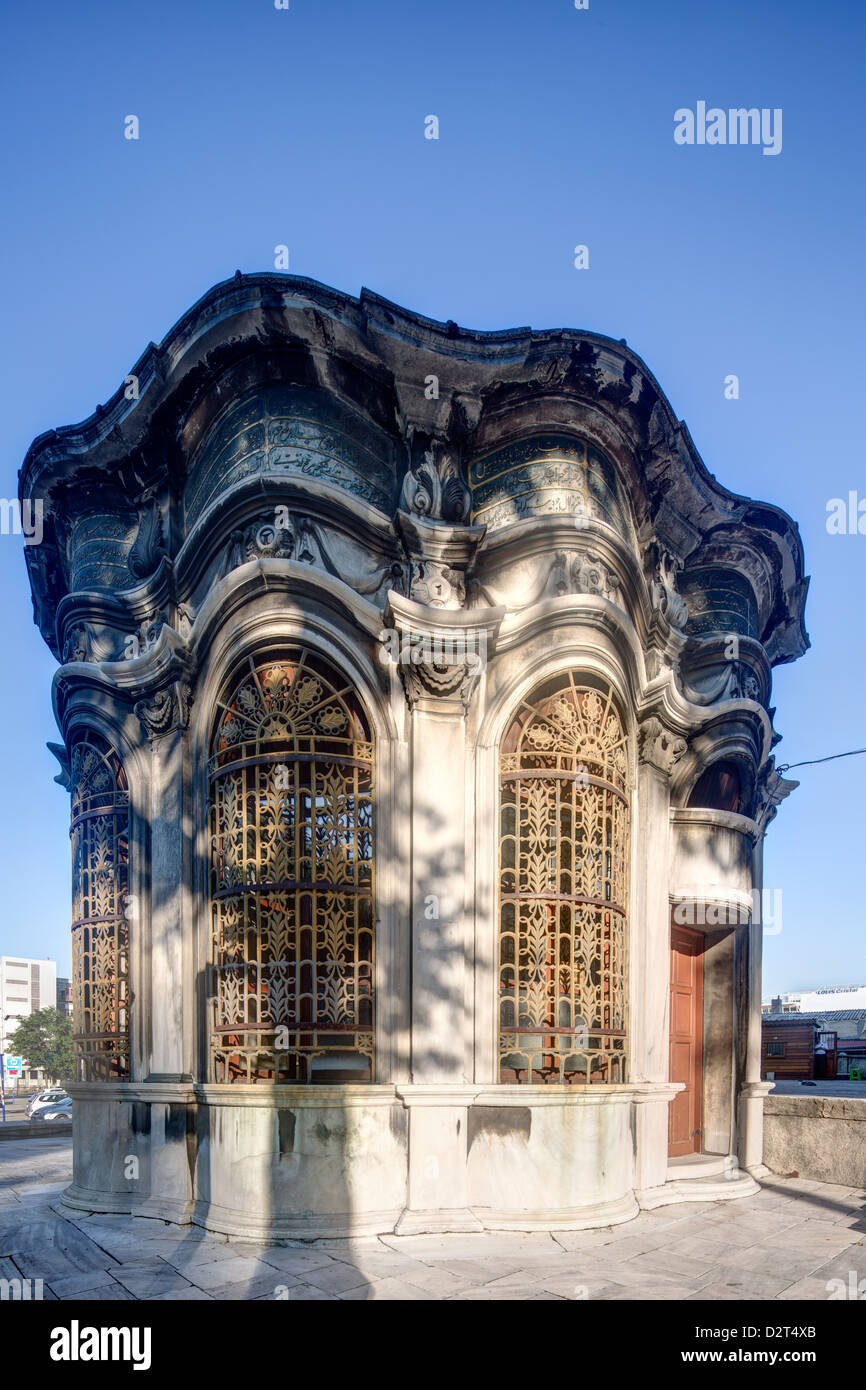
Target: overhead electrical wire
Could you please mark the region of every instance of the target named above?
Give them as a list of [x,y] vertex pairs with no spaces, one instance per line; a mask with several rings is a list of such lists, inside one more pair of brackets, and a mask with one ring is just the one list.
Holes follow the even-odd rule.
[[794,768],[810,765],[814,765],[842,758],[859,755],[866,753],[866,748],[863,748],[838,754],[816,759],[781,765],[776,770],[780,775]]

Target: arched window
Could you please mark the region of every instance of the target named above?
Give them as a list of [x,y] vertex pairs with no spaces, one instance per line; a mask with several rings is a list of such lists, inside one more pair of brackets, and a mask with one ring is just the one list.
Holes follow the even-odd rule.
[[712,764],[702,772],[692,788],[688,800],[688,807],[719,810],[737,813],[741,809],[742,793],[740,772],[736,763],[730,760],[722,760]]
[[99,735],[89,732],[73,744],[70,757],[71,785],[73,1021],[77,1077],[86,1081],[129,1079],[129,1015],[128,830],[129,800],[126,778],[119,757]]
[[212,1075],[221,1082],[331,1082],[374,1079],[373,745],[368,722],[353,687],[316,655],[298,647],[249,659],[221,709],[209,761],[209,818],[215,1011],[212,1029]]
[[628,767],[625,735],[608,688],[577,684],[570,673],[545,682],[520,708],[503,741],[500,760],[500,925],[499,929],[500,1075],[501,1081],[584,1083],[624,1081],[626,1049],[626,940],[629,848]]

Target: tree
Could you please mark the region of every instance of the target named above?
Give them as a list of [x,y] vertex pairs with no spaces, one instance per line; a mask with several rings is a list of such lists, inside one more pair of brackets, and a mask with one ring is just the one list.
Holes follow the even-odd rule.
[[34,1012],[22,1019],[15,1031],[8,1036],[7,1048],[10,1053],[21,1055],[32,1068],[42,1067],[50,1080],[72,1079],[74,1075],[74,1057],[72,1039],[72,1021],[66,1014],[54,1007],[49,1007]]

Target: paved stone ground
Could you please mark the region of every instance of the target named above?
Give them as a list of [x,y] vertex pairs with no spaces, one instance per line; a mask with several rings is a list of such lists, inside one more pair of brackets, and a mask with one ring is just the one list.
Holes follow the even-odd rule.
[[866,1280],[866,1191],[802,1180],[771,1178],[757,1196],[732,1201],[687,1203],[647,1212],[620,1226],[587,1232],[391,1237],[267,1247],[229,1240],[157,1220],[106,1215],[70,1217],[58,1205],[60,1193],[71,1177],[71,1146],[67,1138],[11,1141],[0,1147],[0,1278],[43,1278],[45,1298],[100,1300],[533,1300],[827,1300],[829,1280]]

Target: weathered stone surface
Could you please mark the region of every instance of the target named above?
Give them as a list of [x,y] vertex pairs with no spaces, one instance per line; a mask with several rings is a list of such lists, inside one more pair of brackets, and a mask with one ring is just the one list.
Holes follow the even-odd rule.
[[861,1187],[866,1186],[866,1099],[816,1096],[770,1096],[764,1101],[764,1163],[774,1172],[781,1174],[797,1172],[802,1178]]
[[[20,494],[44,500],[44,542],[26,549],[37,624],[62,665],[54,684],[62,780],[74,793],[77,874],[76,977],[99,976],[79,1001],[84,1041],[75,1095],[74,1180],[62,1199],[69,1210],[160,1217],[248,1241],[583,1229],[632,1222],[640,1208],[749,1194],[761,1156],[760,999],[762,832],[793,785],[774,771],[770,669],[805,651],[805,573],[799,532],[782,510],[732,494],[712,477],[645,364],[623,343],[581,330],[477,332],[431,321],[364,291],[357,299],[305,279],[271,274],[238,277],[209,291],[136,366],[137,399],[120,391],[88,421],[38,437],[23,463]],[[670,920],[675,904],[693,912],[705,949],[702,1149],[714,1172],[669,1169],[670,1047]],[[150,1297],[163,1274],[143,1261],[161,1255],[213,1289],[241,1284],[239,1257],[111,1227],[96,1258],[86,1238],[52,1256],[58,1280],[108,1259]],[[338,1292],[404,1276],[379,1255],[356,1269],[286,1257],[285,1274]],[[522,834],[516,963],[505,958],[509,814]],[[690,801],[716,762],[728,766],[736,810]],[[554,946],[553,901],[574,914],[567,947]],[[453,1276],[481,1281],[493,1256],[466,1257]],[[561,776],[579,792],[574,813],[550,792]],[[529,728],[525,766],[510,766],[507,748]],[[568,842],[575,844],[552,872],[548,840]],[[619,1254],[651,1251],[642,1226]],[[534,800],[505,804],[518,779]]]

